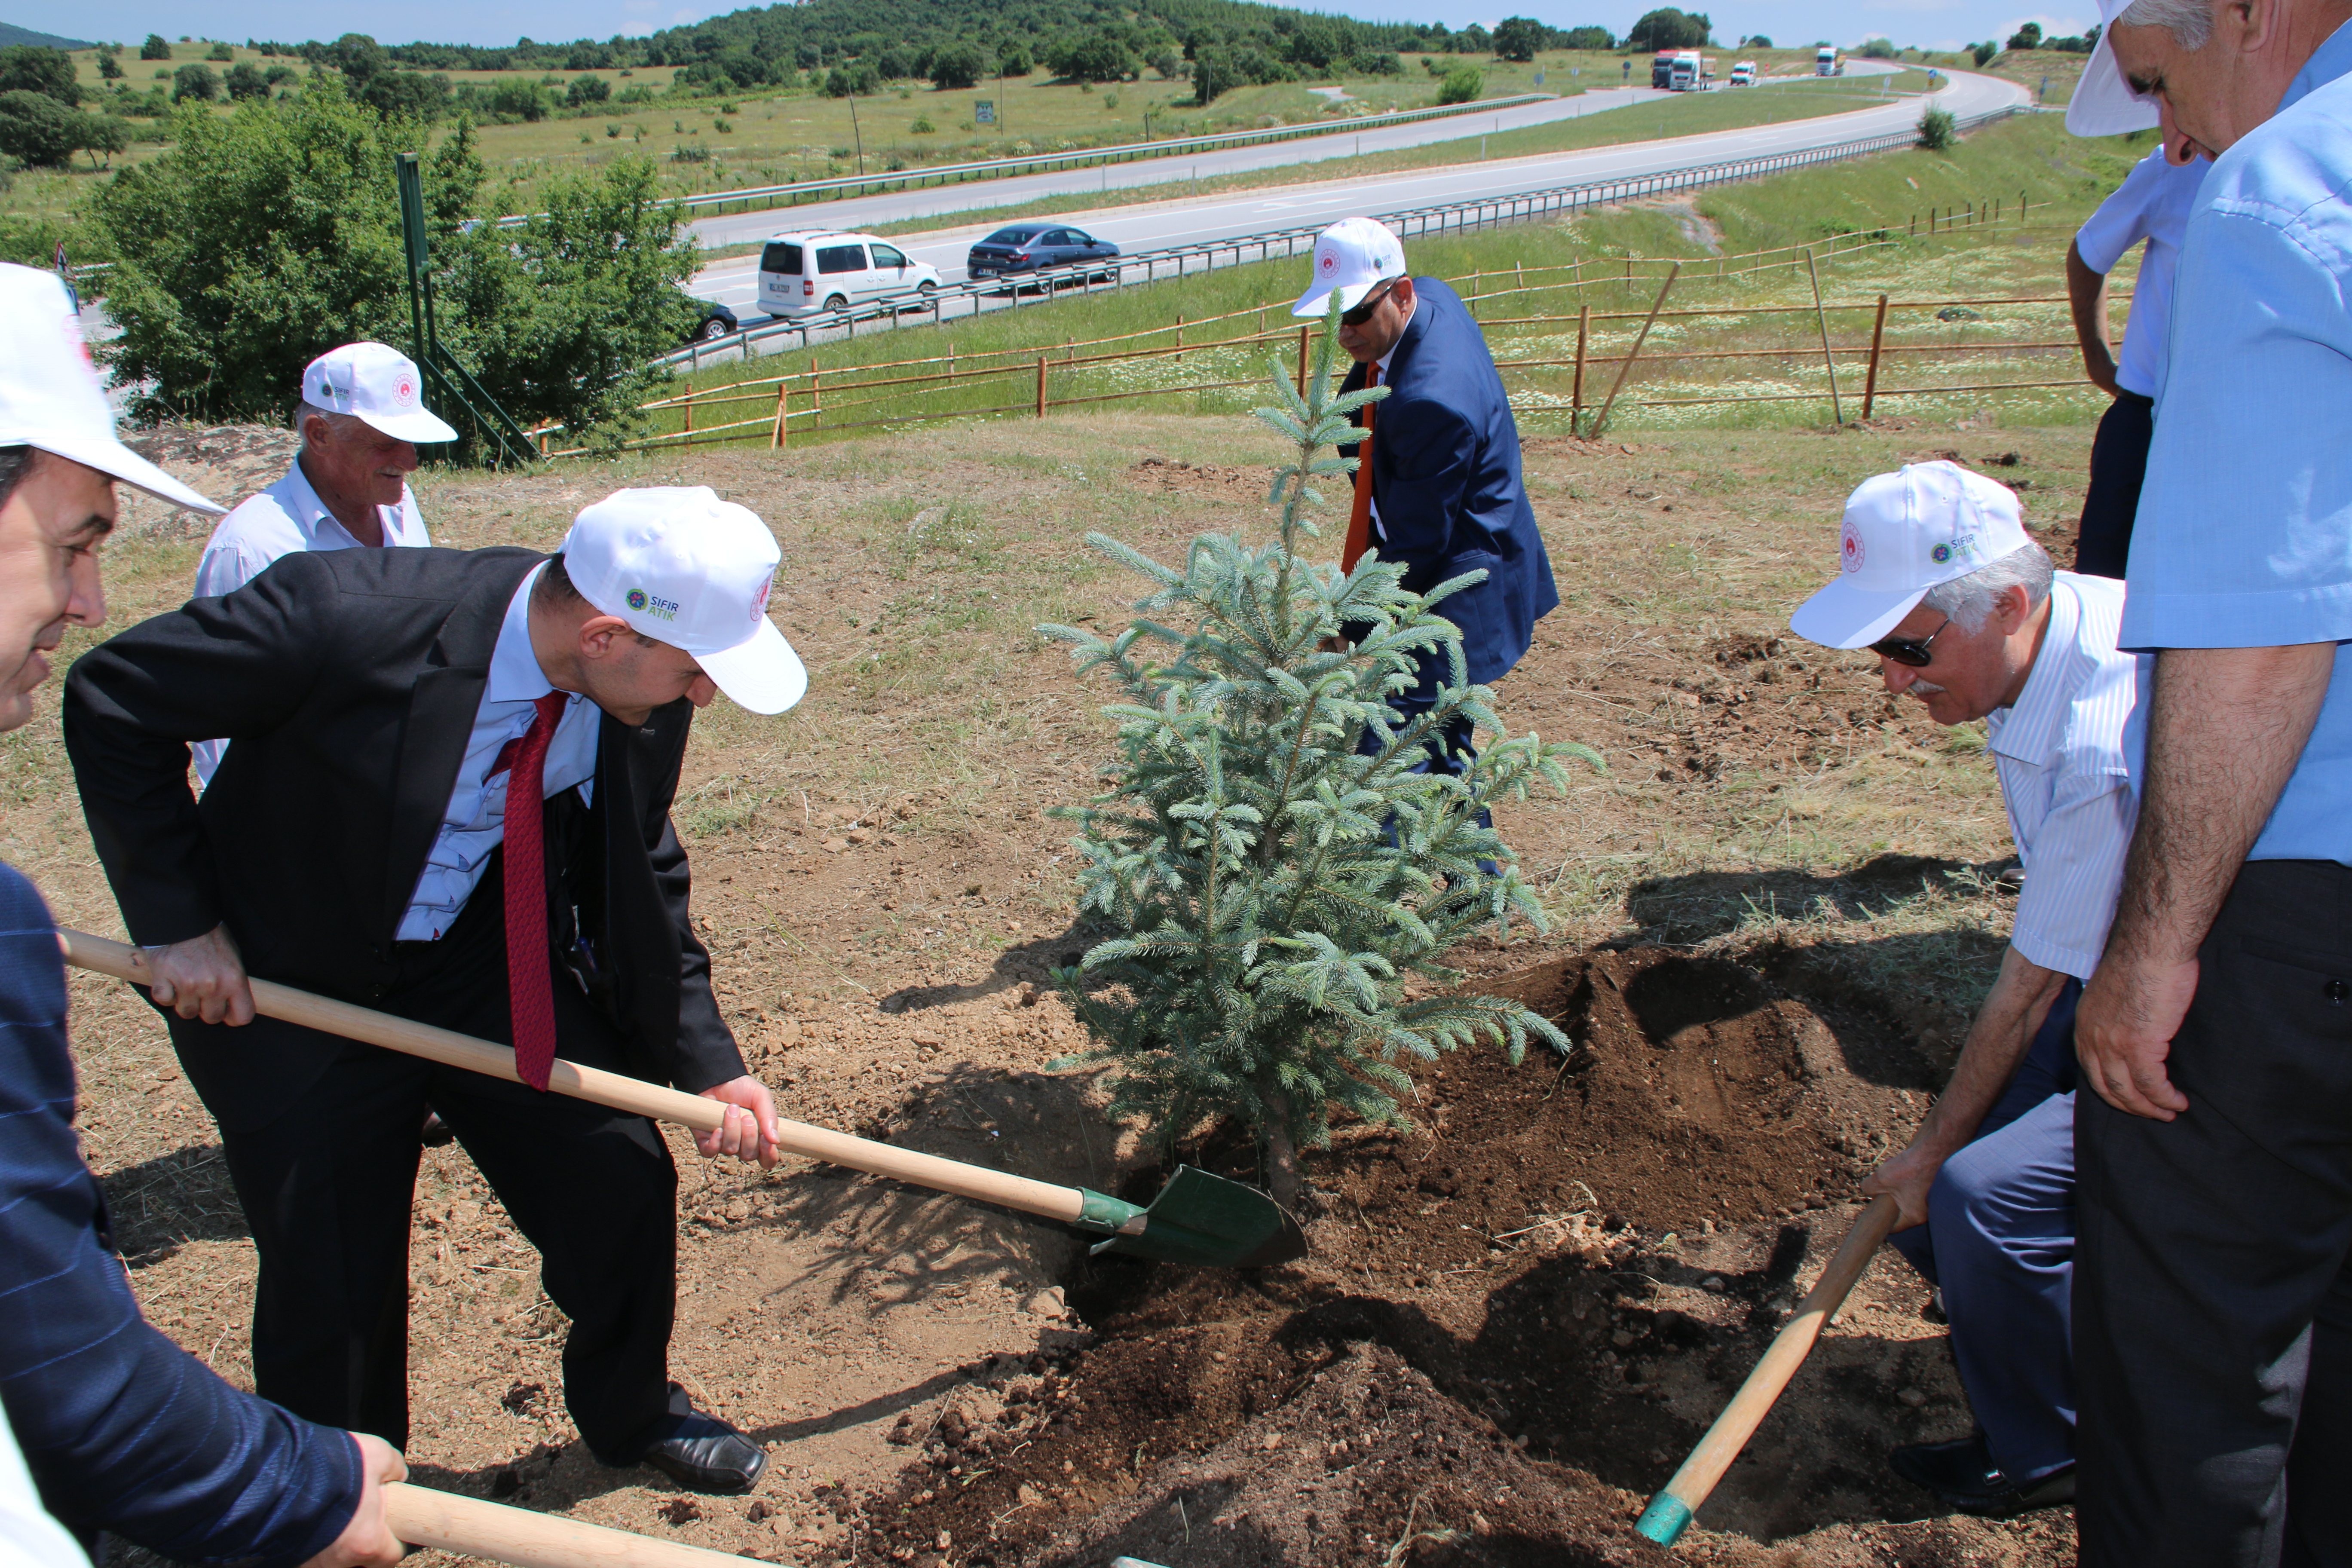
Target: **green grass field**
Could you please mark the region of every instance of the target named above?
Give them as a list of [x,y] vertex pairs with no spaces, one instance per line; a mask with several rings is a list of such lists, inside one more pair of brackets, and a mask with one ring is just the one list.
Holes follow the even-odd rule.
[[[1521,403],[1523,429],[1565,431],[1571,371],[1556,365],[1511,371],[1513,362],[1572,359],[1578,306],[1622,318],[1595,323],[1589,353],[1597,357],[1623,352],[1670,258],[1686,264],[1669,308],[1706,313],[1664,316],[1651,334],[1618,429],[1826,425],[1831,404],[1818,323],[1808,309],[1812,297],[1801,250],[1781,251],[1782,264],[1742,275],[1723,258],[1884,230],[1886,242],[1822,262],[1846,416],[1854,417],[1876,294],[1902,301],[2005,300],[1947,321],[1929,310],[1895,310],[1888,322],[1880,416],[1962,416],[1990,398],[2015,416],[2062,426],[2094,417],[2105,402],[2083,387],[1903,396],[1903,388],[2062,381],[2079,375],[2061,294],[2066,238],[2147,148],[2147,136],[2092,143],[2067,136],[2055,116],[2029,116],[1985,129],[1945,154],[1909,150],[1549,223],[1410,243],[1412,269],[1454,279],[1476,306]],[[950,323],[906,329],[709,369],[680,383],[677,393],[820,368],[827,381],[824,425],[1031,405],[1036,358],[1061,359],[1070,344],[1144,332],[1133,348],[1172,347],[1176,316],[1189,321],[1185,356],[1048,369],[1049,395],[1055,403],[1220,382],[1244,384],[1132,400],[1156,412],[1230,413],[1259,404],[1266,353],[1294,357],[1297,324],[1286,316],[1301,262],[1261,263]],[[1002,365],[1004,374],[941,386],[853,393],[856,367],[953,356],[959,371]],[[2004,221],[1911,237],[1914,215],[1998,204]],[[740,392],[740,404],[698,400],[697,430],[773,409],[773,385]],[[1951,349],[1989,342],[2056,345],[2015,353],[1953,354]],[[1670,400],[1729,395],[1786,400],[1668,407]],[[1748,360],[1680,363],[1671,355],[1755,350]],[[685,416],[674,408],[655,415],[654,431],[679,431]],[[1598,403],[1607,383],[1598,372],[1588,379],[1585,406]],[[805,411],[793,421],[794,440],[809,438]],[[806,410],[806,382],[795,383],[793,407]],[[1203,345],[1265,332],[1266,342]],[[2030,203],[2030,222],[2015,222],[2019,200]],[[946,363],[894,373],[933,374]]]

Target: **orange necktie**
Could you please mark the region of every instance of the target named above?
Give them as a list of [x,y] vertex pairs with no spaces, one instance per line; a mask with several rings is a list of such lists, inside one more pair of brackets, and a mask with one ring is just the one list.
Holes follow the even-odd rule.
[[[1370,545],[1372,491],[1372,454],[1373,426],[1378,402],[1366,405],[1361,411],[1363,425],[1358,453],[1359,467],[1355,475],[1353,500],[1342,553],[1342,572],[1351,572]],[[1367,365],[1366,390],[1378,385],[1381,368],[1376,361]]]

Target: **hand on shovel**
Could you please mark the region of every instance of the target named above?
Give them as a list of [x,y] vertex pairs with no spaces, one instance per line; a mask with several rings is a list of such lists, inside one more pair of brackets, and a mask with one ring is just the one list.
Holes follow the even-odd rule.
[[405,1481],[407,1471],[403,1456],[383,1440],[371,1435],[353,1433],[348,1435],[359,1452],[363,1484],[361,1498],[350,1521],[332,1543],[302,1564],[302,1568],[393,1568],[409,1549],[394,1533],[387,1518],[387,1484]]
[[772,1169],[777,1164],[780,1131],[772,1093],[758,1079],[746,1075],[700,1091],[701,1097],[719,1101],[728,1107],[719,1129],[695,1132],[696,1148],[706,1159],[730,1155],[747,1161],[755,1159],[765,1168]]
[[184,1019],[200,1019],[208,1024],[246,1025],[256,1016],[249,983],[236,946],[224,923],[203,935],[182,942],[142,950],[154,1001]]

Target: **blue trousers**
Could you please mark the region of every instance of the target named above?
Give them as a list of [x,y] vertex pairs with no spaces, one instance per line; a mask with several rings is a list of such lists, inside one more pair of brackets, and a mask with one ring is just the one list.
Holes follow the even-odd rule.
[[1973,1141],[1947,1161],[1930,1190],[1927,1223],[1894,1234],[1892,1243],[1941,1291],[1958,1370],[1993,1460],[2013,1482],[2029,1483],[2074,1462],[2076,1396],[2070,1335],[2072,1276],[2075,1244],[2074,1119],[2077,1069],[2073,1036],[2081,983],[2071,979],[2057,996],[2007,1091],[1985,1119]]

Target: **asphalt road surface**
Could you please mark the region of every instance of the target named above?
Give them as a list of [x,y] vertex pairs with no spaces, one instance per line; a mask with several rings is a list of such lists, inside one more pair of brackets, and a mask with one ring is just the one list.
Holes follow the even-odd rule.
[[[990,201],[1034,200],[1011,189],[1062,181],[1074,204],[1059,216],[1133,252],[1300,226],[1353,213],[1376,213],[1603,180],[1656,174],[1741,158],[1802,150],[1911,128],[1929,104],[1916,94],[1857,110],[1781,123],[1650,142],[1424,169],[1344,181],[1296,184],[1206,197],[1118,206],[1080,207],[1084,190],[1069,191],[1066,174],[831,203],[793,215],[774,211],[698,223],[751,224],[750,237],[817,223],[850,230],[917,214],[893,210],[901,205],[946,200],[967,211],[983,189]],[[901,236],[895,241],[912,257],[938,268],[944,282],[961,282],[968,247],[1001,224],[997,222]],[[756,309],[756,257],[716,262],[691,280],[692,292],[735,307],[747,327],[766,319]],[[2019,84],[1974,73],[1958,73],[1932,101],[1963,117],[2032,101],[2029,90]],[[1077,173],[1163,180],[1181,174],[1183,165],[1161,162]],[[1235,168],[1291,162],[1320,138],[1276,148],[1248,149],[1228,156],[1262,160]],[[1859,75],[1879,63],[1853,61],[1849,72]],[[1597,102],[1603,95],[1590,93],[1560,103]],[[1438,121],[1459,138],[1463,121]],[[1422,132],[1426,126],[1396,127],[1398,133]],[[1639,98],[1664,96],[1637,88]]]

